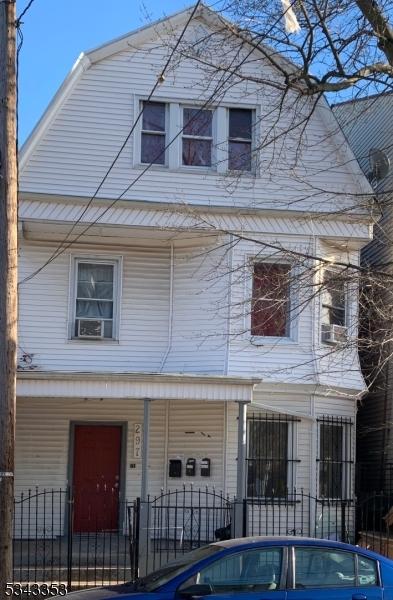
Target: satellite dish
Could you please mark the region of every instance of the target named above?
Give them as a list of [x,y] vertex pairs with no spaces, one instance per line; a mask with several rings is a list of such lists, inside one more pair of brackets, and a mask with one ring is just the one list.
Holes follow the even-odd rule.
[[378,181],[386,177],[389,172],[391,163],[389,158],[385,152],[376,148],[372,148],[369,152],[369,160],[371,171],[370,175],[372,180],[373,179]]

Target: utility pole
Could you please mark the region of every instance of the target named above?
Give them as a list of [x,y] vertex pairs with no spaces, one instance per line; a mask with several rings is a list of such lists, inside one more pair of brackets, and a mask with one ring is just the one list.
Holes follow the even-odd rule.
[[0,0],[0,598],[4,597],[6,582],[12,582],[12,534],[14,483],[14,446],[15,424],[16,368],[17,325],[17,159],[16,134],[16,0]]

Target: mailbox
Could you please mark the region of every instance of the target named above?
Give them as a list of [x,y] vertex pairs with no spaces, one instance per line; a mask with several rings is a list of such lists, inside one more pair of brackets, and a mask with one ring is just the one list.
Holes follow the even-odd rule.
[[178,478],[182,477],[182,461],[179,459],[170,459],[169,462],[169,477]]
[[201,460],[200,467],[200,475],[203,477],[209,477],[211,474],[211,462],[210,458],[204,458]]
[[190,476],[192,477],[196,475],[196,459],[194,458],[188,458],[186,462],[186,476]]

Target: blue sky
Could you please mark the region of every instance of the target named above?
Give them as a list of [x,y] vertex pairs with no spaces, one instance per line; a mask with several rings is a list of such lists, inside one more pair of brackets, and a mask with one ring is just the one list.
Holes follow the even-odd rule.
[[[125,0],[35,0],[23,20],[22,30],[24,39],[19,62],[19,143],[23,143],[82,50],[88,50],[141,26],[148,23],[150,19],[154,20],[192,5],[192,0]],[[17,11],[19,15],[29,0],[18,0]]]

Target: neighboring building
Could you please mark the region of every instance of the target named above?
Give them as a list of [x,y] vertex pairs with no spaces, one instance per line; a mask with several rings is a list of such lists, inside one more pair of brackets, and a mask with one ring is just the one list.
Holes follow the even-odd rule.
[[[386,264],[382,269],[390,269],[388,264],[392,257],[392,241],[393,219],[391,202],[393,186],[393,149],[392,142],[393,94],[386,93],[336,105],[333,110],[362,169],[374,187],[379,208],[379,213],[374,226],[373,241],[364,248],[361,259],[366,263],[374,266]],[[393,440],[392,436],[393,408],[392,361],[386,359],[391,353],[390,335],[387,329],[381,336],[383,344],[371,353],[376,356],[372,361],[375,367],[371,373],[373,381],[370,393],[362,400],[358,417],[358,453],[359,491],[393,491]],[[387,286],[385,295],[379,286],[377,293],[385,299],[386,305],[391,304],[391,294]],[[364,369],[370,371],[369,366],[372,357],[366,355]],[[378,331],[373,333],[378,337]]]
[[[314,497],[353,498],[354,431],[357,401],[365,389],[355,345],[343,350],[321,339],[346,326],[349,338],[357,336],[357,302],[344,285],[336,296],[327,283],[323,299],[315,294],[296,311],[304,291],[291,285],[280,289],[280,315],[272,320],[261,292],[292,269],[288,256],[242,238],[233,244],[231,233],[328,259],[358,262],[360,249],[369,241],[369,216],[362,206],[354,206],[353,197],[371,190],[339,132],[326,104],[320,102],[310,118],[302,144],[303,172],[285,170],[285,154],[268,170],[270,145],[261,157],[255,149],[271,114],[270,101],[258,82],[236,81],[217,102],[199,110],[214,84],[191,58],[179,61],[156,90],[150,103],[146,101],[169,53],[163,41],[181,32],[190,14],[187,10],[81,55],[22,150],[20,162],[20,291],[19,322],[20,348],[17,409],[16,491],[72,486],[75,492],[75,528],[84,532],[93,495],[99,511],[108,492],[130,500],[144,493],[156,494],[186,484],[212,487],[238,497],[286,498],[295,488]],[[212,11],[203,6],[187,29],[188,40],[224,26]],[[255,49],[245,64],[250,73],[276,75]],[[309,258],[311,289],[330,273]],[[144,112],[105,182],[96,190],[143,108]],[[119,518],[117,507],[107,513],[103,528],[114,528]],[[304,194],[304,186],[319,188],[317,195]],[[198,126],[181,129],[193,117]],[[289,523],[282,519],[282,533],[287,533]],[[147,163],[156,163],[144,173]]]

